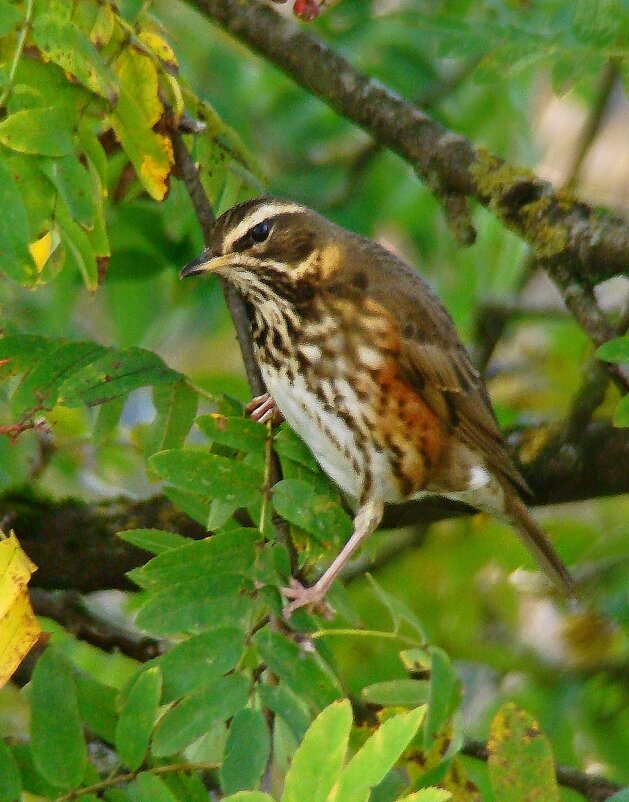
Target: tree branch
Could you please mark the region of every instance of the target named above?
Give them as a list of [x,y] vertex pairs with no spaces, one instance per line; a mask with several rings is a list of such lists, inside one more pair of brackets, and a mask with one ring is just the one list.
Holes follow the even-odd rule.
[[[590,802],[603,802],[615,793],[623,789],[624,787],[599,775],[591,775],[570,767],[557,764],[555,768],[557,782],[561,786],[575,790]],[[462,754],[485,762],[490,758],[486,742],[475,740],[466,740],[461,750]]]
[[[211,234],[215,216],[211,205],[202,185],[197,169],[179,132],[174,130],[171,135],[177,169],[189,195],[198,221],[202,231],[205,245],[211,245]],[[249,384],[254,395],[260,395],[266,391],[253,349],[250,332],[250,322],[244,302],[230,283],[221,278],[220,280],[227,306],[233,321]]]
[[[567,173],[561,180],[560,189],[575,190],[580,171],[587,155],[600,130],[612,91],[618,79],[619,68],[616,60],[610,60],[604,67],[600,75],[599,84],[591,110],[580,132]],[[483,374],[496,346],[502,336],[510,317],[504,316],[493,321],[493,326],[487,327],[482,325],[488,321],[479,320],[477,330],[479,335],[486,335],[480,342],[477,366]],[[540,264],[533,253],[529,251],[525,257],[518,276],[516,289],[518,294],[522,292]],[[570,279],[558,275],[554,277],[556,283],[565,285],[559,287],[567,304],[566,293]],[[592,295],[589,299],[589,306],[594,309],[594,317],[600,306]],[[583,326],[578,316],[578,309],[573,305],[570,311]],[[592,337],[592,326],[587,324],[590,329],[588,335]],[[605,366],[609,373],[609,366]]]
[[[116,532],[134,528],[161,528],[195,538],[206,536],[205,530],[176,509],[168,500],[161,496],[142,501],[121,498],[96,504],[88,504],[73,500],[53,501],[35,496],[29,491],[0,494],[0,524],[5,530],[14,529],[23,547],[39,568],[33,583],[45,589],[74,589],[84,593],[107,588],[132,589],[134,585],[126,578],[126,572],[146,562],[146,553],[116,538]],[[564,432],[533,428],[513,432],[510,437],[513,453],[522,458],[524,475],[535,493],[535,502],[541,505],[568,502],[629,492],[629,430],[618,430],[606,422],[592,422],[580,430],[574,442],[565,439]],[[470,508],[442,499],[436,499],[391,506],[386,510],[383,528],[398,528],[423,524],[472,512]]]
[[527,169],[513,167],[440,124],[378,81],[361,73],[323,41],[262,4],[237,0],[187,0],[191,5],[287,74],[297,83],[369,133],[378,141],[408,161],[432,188],[436,182],[444,194],[469,196],[479,201],[531,244],[539,257],[547,260],[550,270],[559,263],[575,264],[582,275],[594,283],[626,271],[629,264],[629,226],[621,219],[609,214],[599,214],[590,206],[563,192],[555,192],[549,183],[540,179]]
[[89,643],[106,652],[118,651],[140,662],[145,662],[159,655],[162,651],[159,641],[132,629],[118,626],[95,615],[89,610],[82,596],[77,591],[71,590],[51,592],[38,588],[32,588],[29,595],[35,613],[56,621],[77,638]]

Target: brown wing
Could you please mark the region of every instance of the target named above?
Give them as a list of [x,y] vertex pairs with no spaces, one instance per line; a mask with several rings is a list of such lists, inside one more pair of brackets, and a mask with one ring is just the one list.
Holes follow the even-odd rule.
[[429,286],[416,271],[389,252],[368,240],[357,238],[361,254],[360,264],[366,275],[366,295],[389,311],[399,323],[403,346],[401,359],[404,377],[420,394],[433,410],[458,436],[470,448],[481,453],[492,472],[505,478],[527,496],[531,492],[506,449],[484,382],[471,363],[468,353],[459,338],[454,323],[445,308]]

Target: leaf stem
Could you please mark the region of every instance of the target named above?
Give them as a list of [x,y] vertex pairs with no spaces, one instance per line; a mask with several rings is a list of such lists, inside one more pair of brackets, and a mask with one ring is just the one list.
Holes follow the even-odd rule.
[[267,515],[268,505],[270,495],[273,453],[273,425],[272,421],[268,421],[266,425],[267,431],[267,436],[265,441],[264,472],[262,491],[262,501],[260,514],[259,529],[260,533],[264,534]]
[[181,763],[159,766],[146,770],[139,769],[135,771],[116,775],[94,784],[73,790],[62,796],[55,799],[54,802],[71,802],[80,796],[93,793],[98,794],[103,791],[120,784],[133,781],[142,771],[147,771],[153,775],[157,775],[188,771],[203,771],[217,769],[219,764],[213,762],[195,764],[191,763]]
[[308,637],[312,639],[316,639],[329,636],[348,636],[367,637],[402,641],[413,647],[421,646],[420,641],[407,636],[392,632],[372,630],[364,630],[348,628],[320,630],[310,633]]
[[8,80],[0,98],[0,107],[4,106],[12,90],[18,63],[23,51],[26,39],[31,23],[33,10],[34,0],[27,0],[26,5],[25,19],[20,31],[16,49],[9,72]]

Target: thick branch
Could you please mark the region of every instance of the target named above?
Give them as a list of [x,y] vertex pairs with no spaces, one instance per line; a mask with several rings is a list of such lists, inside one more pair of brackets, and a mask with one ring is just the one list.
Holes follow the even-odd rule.
[[262,4],[237,0],[189,0],[190,4],[286,73],[295,81],[413,165],[430,186],[437,184],[441,194],[458,194],[475,198],[530,243],[539,258],[546,260],[551,270],[558,262],[574,264],[593,283],[627,271],[629,264],[629,227],[623,220],[608,214],[599,214],[567,193],[554,191],[549,183],[540,179],[528,170],[508,166],[500,159],[473,145],[469,140],[447,129],[378,81],[363,74],[321,40]]
[[[130,589],[132,585],[125,574],[146,561],[147,553],[126,544],[115,536],[118,531],[140,527],[165,529],[196,538],[206,535],[203,528],[175,509],[167,499],[159,497],[137,502],[122,498],[93,505],[70,500],[58,502],[39,498],[29,493],[11,492],[0,496],[0,523],[5,530],[14,528],[25,550],[39,567],[33,583],[42,588],[71,588],[84,592],[108,588]],[[561,434],[547,436],[539,428],[521,431],[512,436],[514,453],[524,456],[524,473],[535,494],[537,504],[553,504],[629,492],[629,430],[619,430],[604,422],[593,422],[579,431],[577,441],[569,444]],[[386,529],[421,524],[471,512],[469,508],[439,498],[389,507],[384,522]],[[532,445],[545,442],[541,448],[537,444],[535,456],[530,455]]]
[[30,592],[31,603],[36,614],[50,618],[63,625],[65,629],[79,639],[87,642],[106,652],[118,651],[141,662],[145,662],[161,654],[160,642],[137,631],[118,626],[96,616],[90,611],[81,595],[75,591],[61,591],[53,593],[34,587]]

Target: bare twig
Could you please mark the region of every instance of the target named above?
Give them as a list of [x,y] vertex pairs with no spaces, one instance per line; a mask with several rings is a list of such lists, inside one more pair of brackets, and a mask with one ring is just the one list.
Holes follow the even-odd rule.
[[154,775],[163,775],[173,773],[199,771],[209,771],[217,769],[220,764],[214,763],[187,763],[183,762],[179,763],[153,767],[149,769],[139,769],[136,771],[122,774],[118,774],[88,786],[73,790],[66,794],[55,799],[54,802],[72,802],[80,797],[84,795],[94,794],[98,795],[110,788],[133,781],[140,773],[147,771]]
[[[622,790],[622,786],[599,775],[589,774],[570,767],[563,766],[558,764],[555,768],[556,776],[558,784],[566,788],[573,789],[590,802],[603,802],[615,793]],[[486,743],[478,740],[466,740],[461,751],[465,755],[486,762],[489,758],[489,751]]]
[[[582,430],[590,421],[594,413],[605,399],[610,380],[613,373],[609,369],[610,365],[605,364],[595,357],[592,357],[587,365],[582,382],[574,397],[564,425],[564,437],[567,442],[572,442],[578,439]],[[629,326],[629,301],[615,328],[615,333],[619,336],[625,334]],[[618,365],[611,365],[612,369],[622,367]]]

